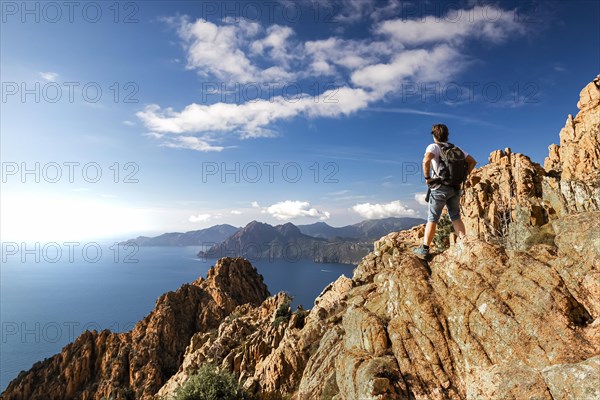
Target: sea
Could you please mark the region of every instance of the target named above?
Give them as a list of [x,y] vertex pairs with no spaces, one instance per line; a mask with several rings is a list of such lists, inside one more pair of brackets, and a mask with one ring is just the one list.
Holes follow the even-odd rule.
[[[33,364],[57,353],[84,331],[108,329],[114,332],[130,331],[135,324],[152,310],[158,297],[206,274],[217,259],[200,259],[195,255],[202,249],[198,246],[180,247],[126,247],[115,242],[101,242],[25,243],[3,242],[0,267],[0,394],[21,370],[28,370]],[[293,296],[293,307],[301,305],[306,309],[312,308],[314,300],[325,287],[343,274],[351,278],[354,266],[345,264],[321,264],[306,260],[256,259],[250,261],[263,276],[271,295],[283,290]]]

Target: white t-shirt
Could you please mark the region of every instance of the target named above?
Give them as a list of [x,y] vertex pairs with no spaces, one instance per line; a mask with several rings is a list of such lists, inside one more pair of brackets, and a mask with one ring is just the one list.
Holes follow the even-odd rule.
[[[439,144],[433,143],[426,148],[425,154],[430,153],[434,154],[434,158],[432,159],[431,166],[431,178],[440,178],[439,172],[440,166],[440,157],[441,153]],[[431,185],[431,189],[435,189],[440,188],[441,184]],[[459,147],[454,146],[459,149],[464,153],[465,157],[468,157],[468,153],[467,153]]]

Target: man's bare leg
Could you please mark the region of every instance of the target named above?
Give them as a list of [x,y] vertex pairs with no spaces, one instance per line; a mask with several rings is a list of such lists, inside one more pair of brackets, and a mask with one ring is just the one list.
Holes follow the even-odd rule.
[[[424,243],[426,246],[430,246],[434,238],[437,226],[437,223],[433,222],[427,222],[425,230],[424,239]],[[464,228],[463,231],[464,233]]]
[[465,232],[465,228],[464,224],[461,219],[459,219],[457,220],[452,222],[454,230],[460,239],[462,239],[464,238],[466,234]]

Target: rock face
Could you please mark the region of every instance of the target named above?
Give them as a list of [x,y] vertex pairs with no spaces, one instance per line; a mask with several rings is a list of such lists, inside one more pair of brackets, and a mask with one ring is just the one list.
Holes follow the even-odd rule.
[[541,240],[548,242],[553,233],[550,223],[554,219],[576,212],[600,210],[600,113],[600,75],[581,91],[578,106],[580,110],[575,118],[569,115],[566,125],[560,132],[560,146],[551,145],[543,168],[522,154],[512,153],[510,149],[498,150],[490,154],[489,164],[472,172],[465,186],[465,195],[462,199],[465,226],[481,239],[499,244],[511,249],[525,250]]
[[150,399],[178,369],[182,361],[184,351],[194,333],[208,331],[219,326],[220,322],[239,305],[248,303],[258,305],[270,295],[261,277],[247,260],[224,258],[208,271],[206,279],[201,278],[190,284],[184,285],[176,291],[164,294],[157,301],[155,309],[135,326],[132,331],[125,333],[87,331],[66,347],[58,354],[34,365],[31,370],[22,373],[12,381],[1,397],[6,400],[61,399]]
[[542,181],[546,174],[543,168],[522,154],[513,153],[508,148],[503,151],[499,150],[492,153],[489,159],[489,164],[472,172],[465,184],[465,193],[462,198],[463,220],[468,232],[476,234],[480,239],[502,245],[511,248],[522,248],[526,240],[536,229],[548,223],[554,211],[547,206],[543,199]]
[[598,173],[600,169],[600,74],[595,80],[587,85],[580,93],[580,99],[577,105],[580,111],[575,118],[569,115],[564,128],[560,132],[560,147],[554,144],[549,147],[549,155],[545,162],[545,168],[548,174],[544,181],[544,197],[556,211],[560,215],[580,211],[596,210],[600,208],[600,177]]

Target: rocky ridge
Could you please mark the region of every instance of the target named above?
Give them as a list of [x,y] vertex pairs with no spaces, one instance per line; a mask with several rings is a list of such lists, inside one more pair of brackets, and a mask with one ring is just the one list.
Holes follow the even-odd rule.
[[510,249],[526,250],[542,236],[552,235],[551,221],[571,213],[600,210],[600,123],[600,75],[582,90],[577,105],[580,111],[574,118],[569,114],[564,128],[560,132],[560,145],[553,144],[549,146],[549,155],[545,160],[544,167],[531,161],[527,156],[512,152],[509,148],[491,153],[488,165],[473,171],[465,185],[465,194],[463,198],[464,222],[470,232],[475,232],[480,239],[499,243]]
[[261,277],[247,260],[239,259],[221,259],[208,272],[206,279],[201,278],[159,298],[153,311],[135,325],[132,331],[125,333],[86,331],[72,343],[64,347],[61,353],[36,364],[27,372],[23,372],[11,382],[0,398],[7,400],[26,400],[79,399],[83,400],[120,399],[150,399],[178,369],[185,349],[194,334],[217,328],[223,319],[240,304],[258,305],[270,295]]

